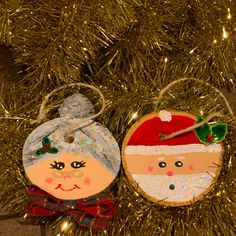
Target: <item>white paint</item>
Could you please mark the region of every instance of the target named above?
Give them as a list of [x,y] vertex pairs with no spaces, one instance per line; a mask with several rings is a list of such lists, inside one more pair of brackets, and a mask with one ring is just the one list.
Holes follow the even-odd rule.
[[[190,201],[204,192],[211,184],[215,174],[210,172],[211,173],[200,173],[188,175],[175,175],[171,176],[159,175],[147,175],[133,174],[132,176],[141,189],[150,196],[158,200],[163,200],[171,202],[181,202]],[[173,190],[169,189],[169,187],[172,183],[176,188]]]
[[215,152],[221,152],[223,147],[219,144],[203,145],[205,144],[185,144],[187,145],[182,145],[170,146],[166,145],[152,146],[146,146],[140,145],[138,146],[130,145],[126,147],[125,152],[126,155],[131,155],[135,154],[140,155],[151,155],[155,154],[159,155],[166,154],[164,155],[172,154],[176,154],[193,153],[210,152],[208,153]]
[[165,110],[161,110],[159,113],[159,117],[161,120],[162,121],[170,122],[172,120],[172,116],[171,113]]

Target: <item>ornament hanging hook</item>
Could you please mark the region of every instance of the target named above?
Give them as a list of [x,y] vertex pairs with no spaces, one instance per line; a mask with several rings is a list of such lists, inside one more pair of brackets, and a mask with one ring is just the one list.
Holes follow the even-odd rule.
[[[235,117],[233,112],[226,97],[222,94],[223,93],[209,83],[204,81],[204,82],[198,79],[192,78],[182,78],[172,82],[165,87],[159,92],[155,105],[154,109],[157,110],[159,104],[164,94],[174,85],[180,82],[190,80],[206,84],[207,85],[216,91],[223,99],[230,113],[234,119],[235,121]],[[181,130],[180,130],[169,135],[164,135],[164,134],[160,136],[160,139],[165,140],[171,139],[179,135],[183,134],[187,132],[195,129],[203,125],[215,117],[220,117],[224,116],[220,113],[213,113],[208,116],[202,121],[185,129]]]
[[59,91],[63,90],[70,87],[84,87],[89,88],[94,91],[98,93],[102,101],[102,106],[99,112],[91,116],[86,118],[86,120],[91,120],[99,116],[104,111],[105,107],[105,100],[104,96],[99,89],[91,85],[86,84],[82,83],[69,83],[71,84],[61,86],[61,87],[55,89],[46,95],[41,105],[39,110],[39,114],[37,118],[31,122],[31,124],[38,123],[39,123],[46,118],[46,116],[50,110],[51,109],[46,108],[49,98],[53,95]]
[[162,98],[165,93],[174,85],[181,82],[185,81],[190,80],[202,83],[202,84],[207,85],[216,91],[223,99],[231,115],[235,118],[234,114],[230,106],[228,101],[224,95],[223,95],[221,91],[220,91],[215,87],[209,83],[195,78],[180,78],[182,79],[178,79],[170,83],[160,91],[157,97],[157,98],[154,109],[157,110],[158,105],[159,105]]

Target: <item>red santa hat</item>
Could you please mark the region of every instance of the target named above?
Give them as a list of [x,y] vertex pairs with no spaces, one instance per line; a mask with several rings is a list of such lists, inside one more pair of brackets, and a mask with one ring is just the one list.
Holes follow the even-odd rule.
[[201,143],[196,135],[195,131],[190,131],[180,135],[168,140],[160,140],[160,133],[167,134],[171,134],[177,131],[182,130],[195,124],[196,121],[197,120],[189,116],[185,115],[186,113],[172,113],[168,111],[161,110],[158,115],[147,120],[140,124],[131,136],[127,144],[125,151],[125,155],[132,155],[136,154],[141,155],[166,154],[164,155],[173,154],[189,153],[210,152],[219,152],[223,150],[220,144],[214,144],[206,145]]

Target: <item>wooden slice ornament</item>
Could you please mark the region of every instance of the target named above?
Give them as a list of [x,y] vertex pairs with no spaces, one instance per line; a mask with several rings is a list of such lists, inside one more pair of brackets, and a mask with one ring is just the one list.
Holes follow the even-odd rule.
[[166,140],[162,136],[168,135],[192,126],[197,123],[201,122],[204,118],[200,116],[196,117],[192,114],[179,111],[161,110],[144,116],[130,128],[125,137],[122,147],[122,161],[125,172],[132,186],[143,196],[151,201],[162,205],[173,206],[181,206],[190,204],[202,199],[205,195],[211,191],[220,173],[223,155],[223,147],[221,142],[225,137],[227,133],[227,125],[222,123],[215,123],[211,125],[207,123],[195,129]]
[[87,98],[80,94],[75,94],[66,99],[59,109],[60,117],[46,122],[35,129],[28,137],[23,148],[23,163],[25,171],[31,183],[58,199],[71,200],[86,198],[99,193],[108,187],[112,182],[116,176],[120,168],[120,153],[118,144],[108,129],[88,117],[94,116],[94,111],[93,106]]

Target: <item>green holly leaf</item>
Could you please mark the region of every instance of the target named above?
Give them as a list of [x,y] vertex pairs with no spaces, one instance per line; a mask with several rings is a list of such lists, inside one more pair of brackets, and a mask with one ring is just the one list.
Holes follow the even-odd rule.
[[223,123],[218,123],[214,125],[213,124],[211,128],[212,134],[212,142],[215,143],[219,142],[223,140],[227,134],[228,130],[227,128],[227,124]]
[[55,154],[58,153],[58,149],[54,147],[53,147],[48,151],[47,152],[51,154]]
[[44,137],[42,141],[42,146],[49,145],[51,145],[51,142],[49,138],[48,137]]
[[41,148],[39,149],[34,153],[37,155],[41,155],[46,153],[46,151]]
[[[200,141],[201,142],[205,144],[209,144],[209,141],[207,137],[208,134],[211,134],[211,129],[208,123],[206,123],[200,127],[196,128],[195,131],[196,135]],[[199,116],[196,122],[197,123],[199,123],[205,119],[201,116]]]

